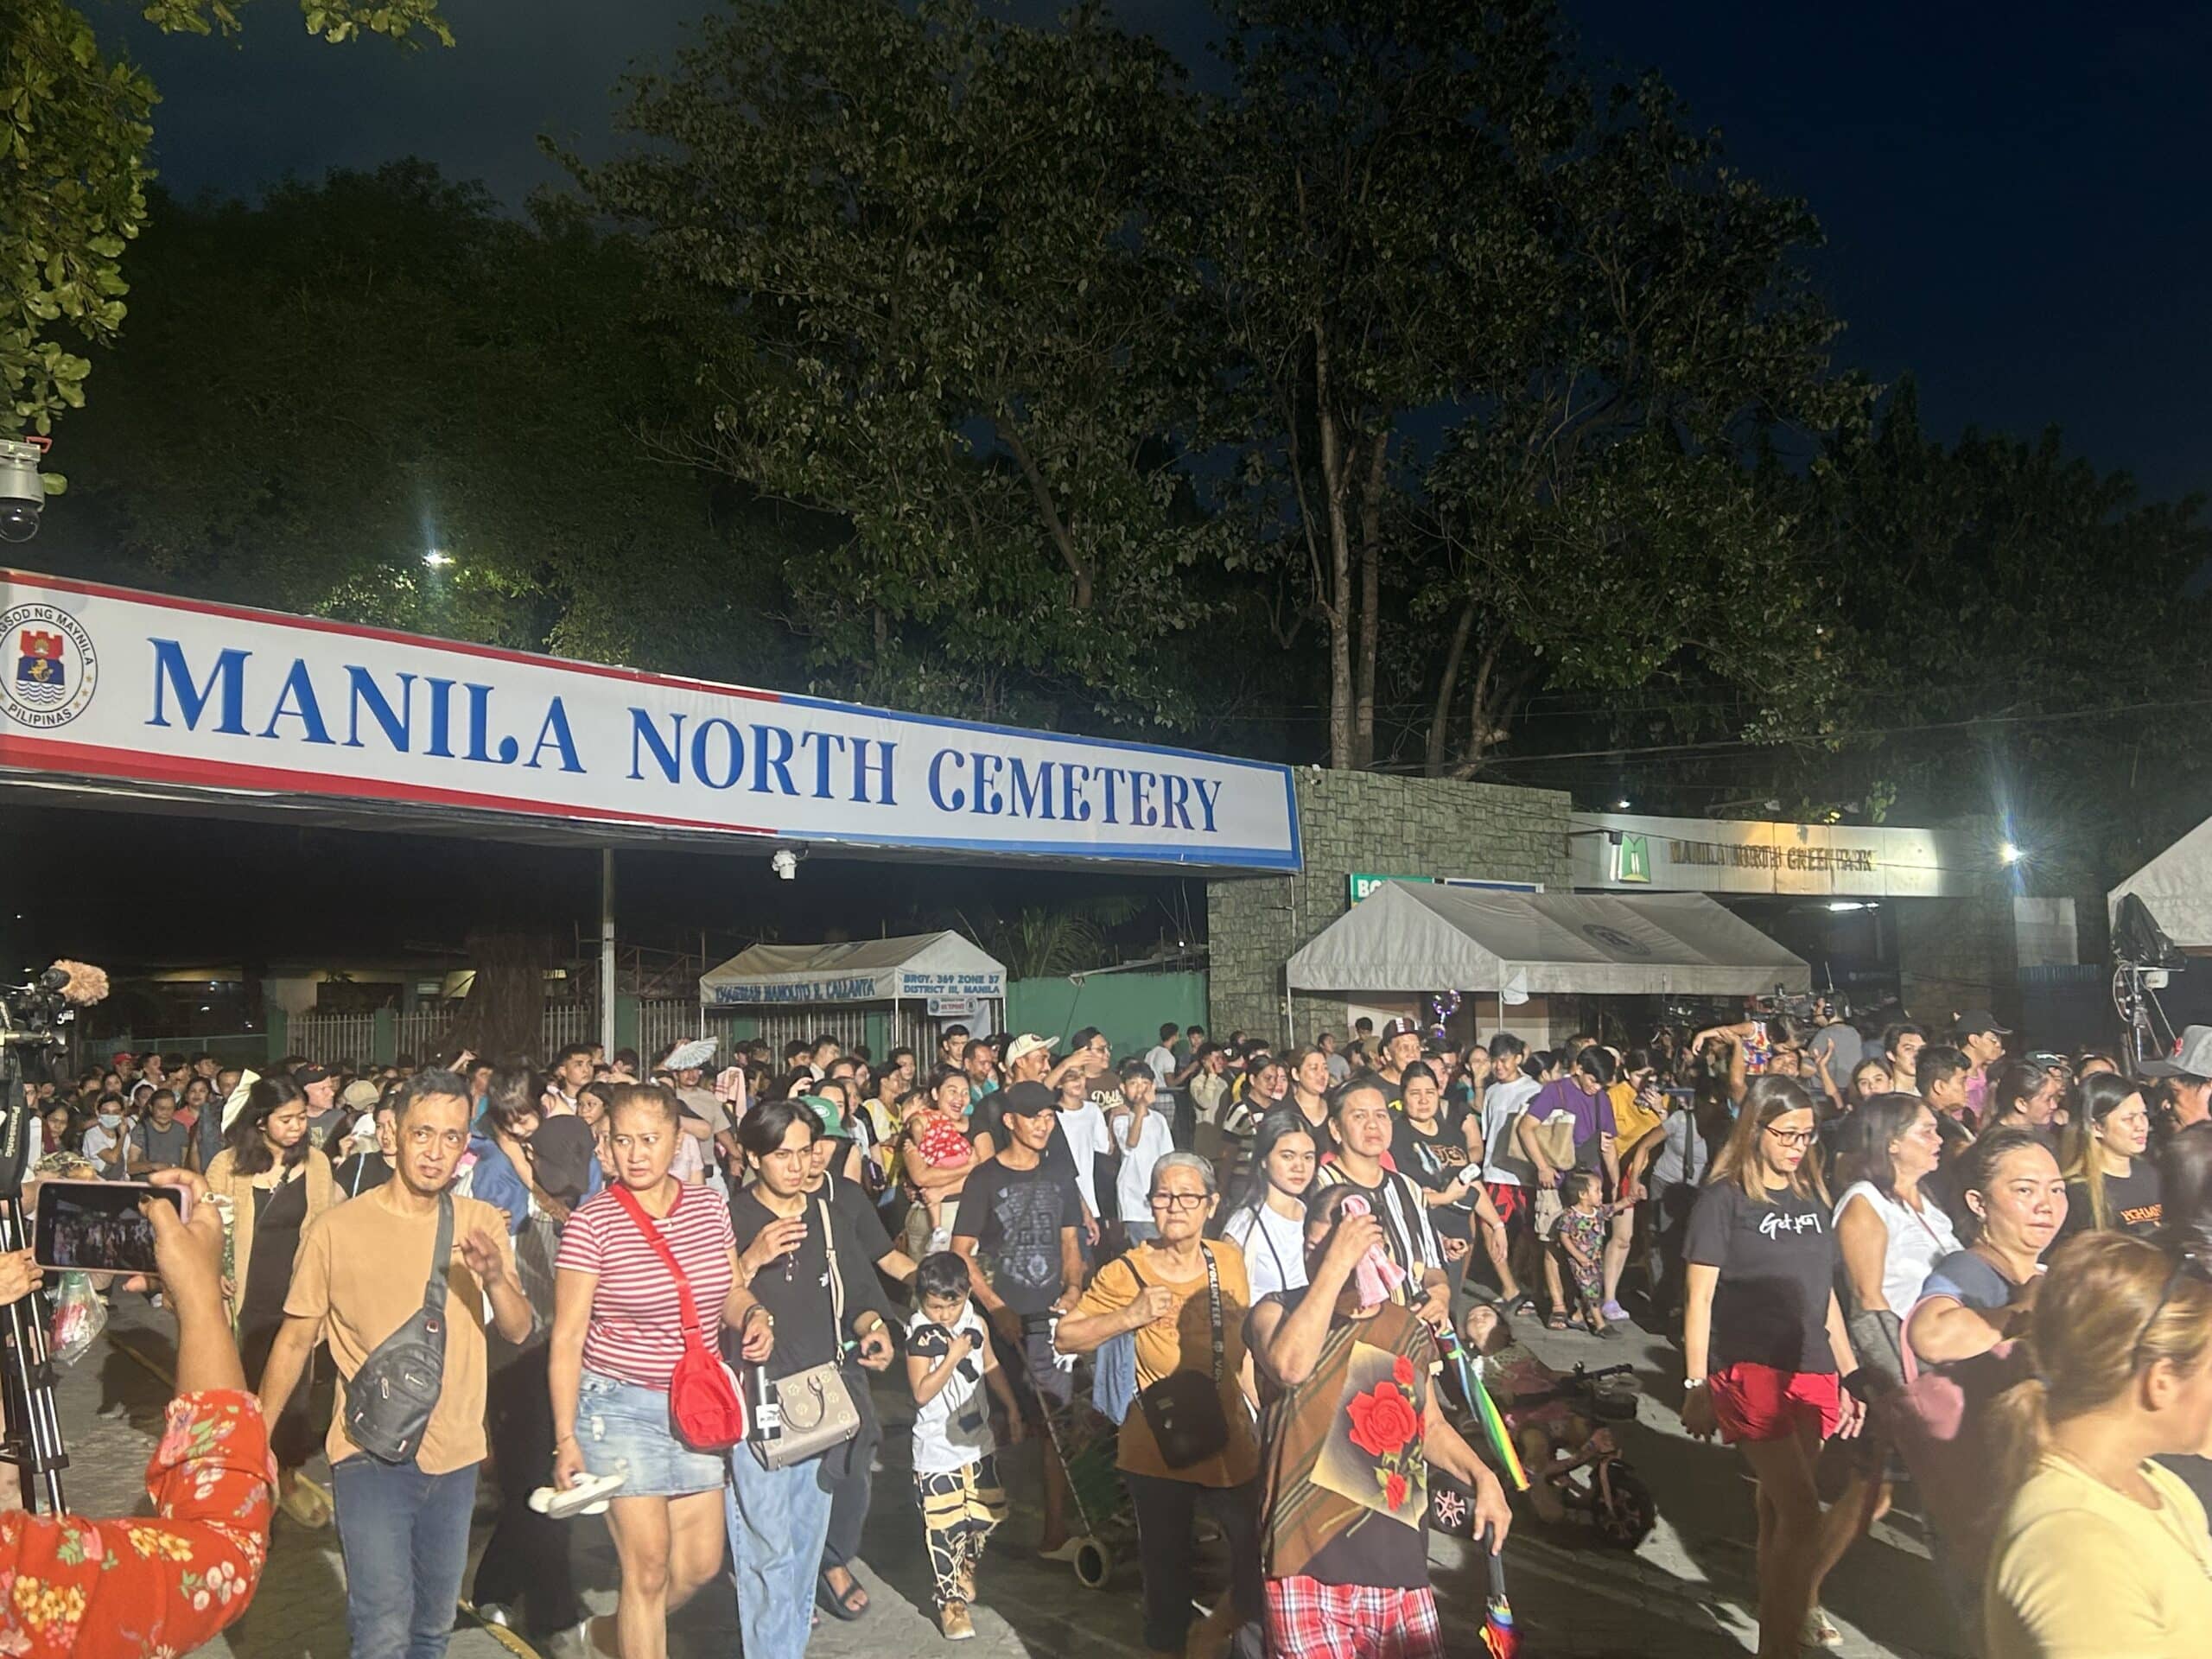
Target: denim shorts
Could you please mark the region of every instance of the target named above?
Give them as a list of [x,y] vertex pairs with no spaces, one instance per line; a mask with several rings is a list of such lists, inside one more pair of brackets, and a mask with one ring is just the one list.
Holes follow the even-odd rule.
[[671,1497],[721,1490],[728,1469],[723,1454],[694,1450],[677,1439],[671,1426],[668,1394],[586,1370],[582,1374],[575,1432],[587,1471],[593,1475],[620,1474],[626,1478],[620,1497]]

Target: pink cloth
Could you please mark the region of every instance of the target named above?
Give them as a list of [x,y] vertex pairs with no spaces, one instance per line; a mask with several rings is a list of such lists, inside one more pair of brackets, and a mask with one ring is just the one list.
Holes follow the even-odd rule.
[[[1389,1300],[1408,1275],[1379,1246],[1372,1247],[1354,1269],[1354,1282],[1359,1305],[1363,1309]],[[1355,1194],[1345,1200],[1341,1208],[1341,1215],[1370,1215],[1372,1211],[1365,1198]]]

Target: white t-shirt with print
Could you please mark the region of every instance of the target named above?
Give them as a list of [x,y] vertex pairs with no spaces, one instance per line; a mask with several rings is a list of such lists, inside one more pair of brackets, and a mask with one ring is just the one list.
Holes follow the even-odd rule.
[[918,1406],[912,1433],[912,1465],[917,1473],[944,1473],[964,1468],[996,1450],[990,1426],[987,1386],[983,1379],[984,1356],[989,1344],[988,1332],[972,1301],[957,1326],[950,1332],[917,1310],[907,1325],[907,1354],[935,1363],[948,1354],[954,1334],[965,1332],[974,1338],[975,1348],[932,1399]]

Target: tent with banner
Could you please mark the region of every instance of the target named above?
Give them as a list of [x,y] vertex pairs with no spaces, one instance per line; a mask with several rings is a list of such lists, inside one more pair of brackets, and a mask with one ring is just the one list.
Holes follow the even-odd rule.
[[921,1057],[934,1052],[938,1030],[959,1023],[978,1035],[999,1028],[1007,990],[1005,967],[958,932],[947,931],[923,935],[817,944],[755,944],[709,971],[699,981],[702,1014],[740,1020],[731,1036],[783,1042],[830,1033],[847,1045],[865,1044],[879,1059],[895,1046],[912,1046]]
[[1498,994],[1508,1006],[1545,995],[1730,996],[1808,989],[1808,964],[1709,897],[1697,893],[1635,895],[1529,893],[1388,881],[1295,953],[1287,964],[1287,984],[1293,991],[1402,993],[1442,990]]

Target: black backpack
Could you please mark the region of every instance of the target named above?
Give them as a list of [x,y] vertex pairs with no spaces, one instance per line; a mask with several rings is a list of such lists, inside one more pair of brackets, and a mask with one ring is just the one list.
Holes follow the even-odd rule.
[[397,1465],[410,1461],[418,1451],[442,1391],[445,1349],[448,1272],[453,1231],[453,1200],[449,1192],[442,1194],[433,1259],[423,1306],[376,1346],[346,1386],[344,1426],[351,1443],[382,1462]]

